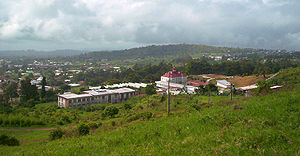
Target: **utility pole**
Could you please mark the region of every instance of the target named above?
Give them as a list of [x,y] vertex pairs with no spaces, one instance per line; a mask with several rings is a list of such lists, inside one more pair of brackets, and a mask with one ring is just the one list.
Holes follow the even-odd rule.
[[169,116],[170,110],[170,75],[167,77],[169,78],[168,81],[168,92],[167,90],[168,94],[167,97],[168,95],[167,104],[167,113]]
[[209,93],[208,100],[208,105],[210,102],[211,90],[209,85],[207,85]]

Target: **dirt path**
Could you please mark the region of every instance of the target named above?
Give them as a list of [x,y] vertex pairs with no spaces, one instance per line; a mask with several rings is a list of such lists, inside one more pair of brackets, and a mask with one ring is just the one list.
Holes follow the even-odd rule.
[[31,131],[44,130],[52,130],[57,128],[44,128],[30,129],[4,129],[0,128],[0,131]]

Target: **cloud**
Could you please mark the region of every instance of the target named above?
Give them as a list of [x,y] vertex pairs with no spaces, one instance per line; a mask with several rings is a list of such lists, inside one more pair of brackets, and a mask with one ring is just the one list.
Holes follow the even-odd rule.
[[300,8],[300,1],[292,0],[193,0],[189,1],[171,0],[154,0],[150,1],[144,0],[64,0],[13,0],[9,1],[0,1],[0,49],[60,49],[64,48],[81,49],[100,49],[98,50],[127,48],[151,44],[182,43],[195,43],[222,46],[264,48],[275,48],[300,50],[300,16],[298,8]]

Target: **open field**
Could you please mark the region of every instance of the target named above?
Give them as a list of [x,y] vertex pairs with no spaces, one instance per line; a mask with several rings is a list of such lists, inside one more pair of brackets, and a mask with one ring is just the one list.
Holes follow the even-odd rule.
[[[212,83],[214,83],[215,85],[216,81],[214,80],[220,80],[224,79],[236,85],[234,86],[237,87],[241,87],[251,85],[257,83],[258,81],[262,81],[272,76],[273,75],[266,75],[266,77],[265,79],[262,75],[256,76],[257,75],[243,76],[228,76],[224,75],[210,74],[204,74],[204,76],[208,77],[213,78]],[[204,79],[199,76],[195,76],[198,77],[199,77],[200,81],[202,79]],[[206,78],[205,80],[207,80]]]

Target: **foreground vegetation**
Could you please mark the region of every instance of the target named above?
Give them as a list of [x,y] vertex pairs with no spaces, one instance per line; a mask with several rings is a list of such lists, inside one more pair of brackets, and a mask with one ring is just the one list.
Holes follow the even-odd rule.
[[[25,144],[18,147],[1,147],[1,155],[40,155],[85,155],[94,153],[103,154],[122,155],[137,154],[144,155],[142,154],[164,155],[171,154],[188,155],[192,154],[196,155],[201,154],[242,154],[295,155],[300,154],[299,129],[299,117],[300,89],[298,88],[291,91],[287,91],[270,94],[266,96],[255,97],[235,103],[226,103],[211,106],[207,105],[200,106],[201,109],[187,109],[183,112],[174,113],[167,117],[153,119],[143,122],[136,121],[112,131],[107,131],[101,130],[91,135],[80,137],[65,138],[53,141],[47,141],[39,146],[33,146],[42,143],[37,141],[33,144]],[[16,136],[20,138],[23,136]]]
[[[125,103],[113,105],[118,110],[117,114],[107,112],[116,112],[111,107],[104,104],[92,106],[95,108],[61,109],[56,110],[57,114],[71,113],[64,115],[68,116],[78,113],[76,119],[70,119],[70,123],[61,126],[63,133],[56,132],[63,138],[58,139],[54,137],[50,140],[49,136],[53,131],[14,132],[6,131],[0,131],[1,134],[6,134],[15,137],[20,140],[20,146],[8,147],[10,146],[0,146],[0,155],[148,155],[250,155],[300,155],[299,115],[300,103],[299,68],[295,68],[282,71],[277,77],[267,83],[271,84],[286,85],[279,91],[273,91],[269,90],[247,99],[240,97],[235,97],[233,101],[228,100],[228,96],[217,96],[211,97],[211,103],[207,104],[208,98],[203,96],[189,95],[185,95],[173,96],[171,102],[172,106],[170,115],[166,117],[166,97],[161,95],[143,96],[136,97]],[[76,135],[76,130],[79,130],[78,125],[89,122],[102,123],[90,130],[88,135]],[[38,104],[35,109],[46,106],[55,107],[53,104]],[[49,117],[54,115],[50,113]]]

